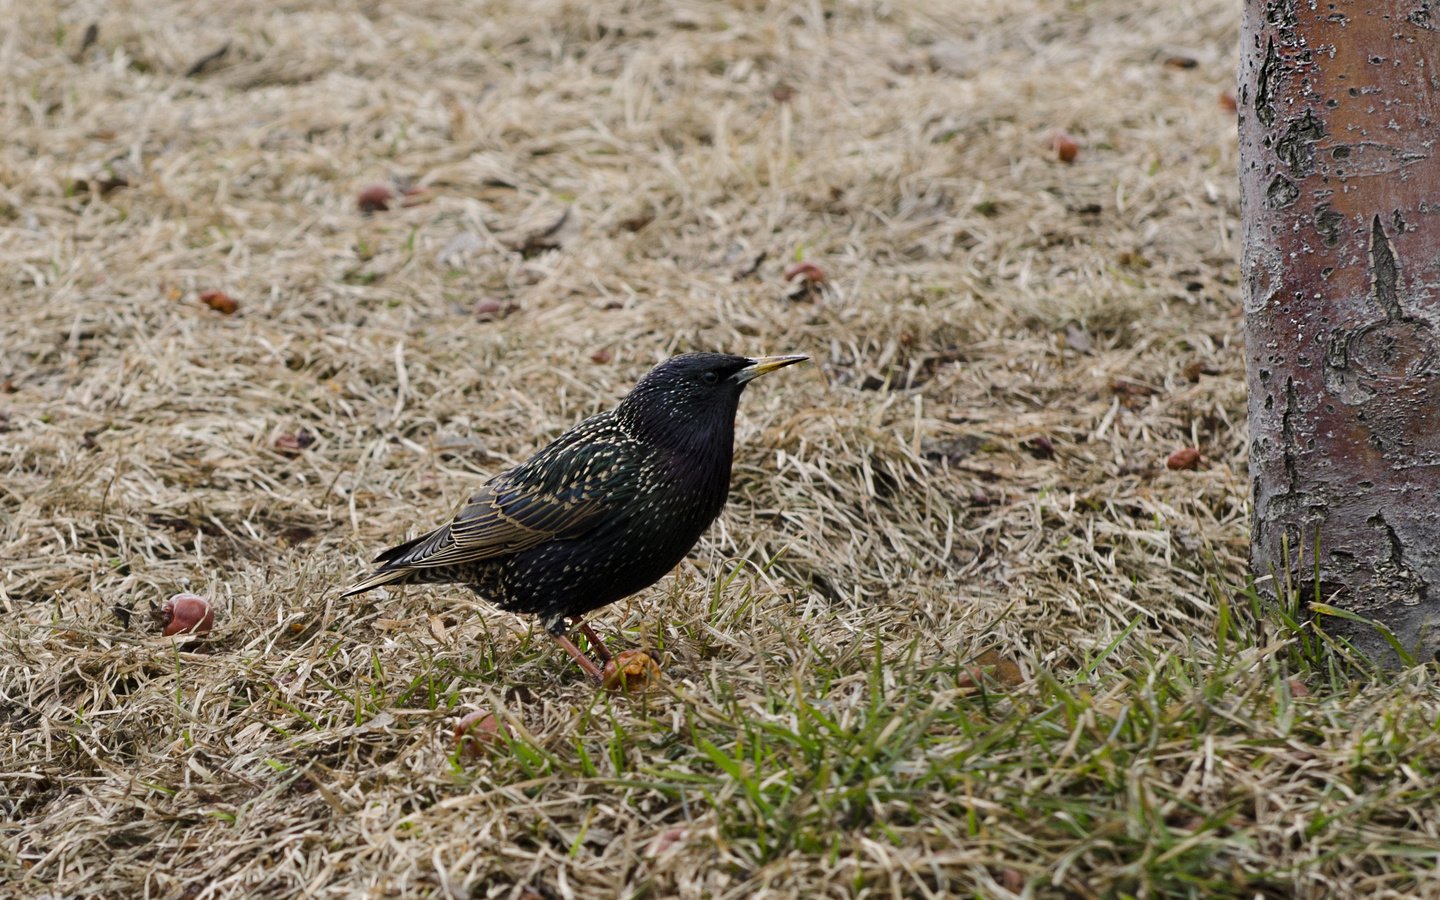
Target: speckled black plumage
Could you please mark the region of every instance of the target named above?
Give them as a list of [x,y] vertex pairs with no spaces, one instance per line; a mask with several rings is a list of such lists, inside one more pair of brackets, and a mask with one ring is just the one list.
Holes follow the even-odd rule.
[[381,553],[377,571],[345,591],[347,596],[386,584],[463,583],[503,609],[539,616],[551,633],[562,634],[568,622],[653,584],[680,562],[723,508],[728,493],[732,460],[734,421],[740,394],[751,377],[804,359],[800,357],[749,358],[716,353],[692,353],[671,358],[650,371],[615,408],[581,422],[520,465],[491,478],[443,527]]

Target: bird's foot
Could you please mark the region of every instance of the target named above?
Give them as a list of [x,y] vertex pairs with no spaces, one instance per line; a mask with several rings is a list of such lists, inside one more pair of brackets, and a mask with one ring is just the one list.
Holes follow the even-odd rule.
[[603,683],[602,671],[599,666],[579,649],[566,635],[551,633],[551,637],[557,642],[586,674],[594,681],[598,683]]
[[587,675],[606,690],[630,693],[646,691],[660,681],[661,671],[654,659],[645,651],[627,650],[614,655],[587,622],[577,626],[601,661],[600,666],[573,643],[566,634],[552,632],[551,636]]
[[607,690],[630,693],[646,691],[660,682],[661,669],[652,657],[644,651],[636,650],[625,650],[605,662],[600,681],[602,686]]
[[588,623],[583,622],[579,625],[579,629],[586,638],[591,648],[599,657],[602,664],[610,662],[614,656],[603,641]]

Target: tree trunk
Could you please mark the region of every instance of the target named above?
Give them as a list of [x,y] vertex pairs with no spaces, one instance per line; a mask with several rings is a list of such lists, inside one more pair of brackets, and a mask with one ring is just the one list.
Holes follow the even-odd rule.
[[[1256,575],[1284,577],[1287,573],[1311,600],[1317,575],[1322,600],[1382,623],[1423,662],[1440,652],[1440,335],[1440,159],[1435,158],[1440,131],[1440,0],[1304,0],[1246,0],[1242,36],[1239,100],[1246,328],[1253,493],[1252,552]],[[1380,662],[1398,659],[1377,631],[1335,617],[1324,624]]]

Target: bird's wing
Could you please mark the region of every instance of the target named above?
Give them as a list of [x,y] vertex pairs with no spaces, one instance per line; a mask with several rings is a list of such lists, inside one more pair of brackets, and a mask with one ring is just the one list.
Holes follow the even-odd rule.
[[625,453],[607,455],[604,451],[618,449],[615,445],[588,445],[581,448],[556,446],[544,460],[538,458],[519,469],[496,478],[468,499],[446,526],[390,550],[375,559],[387,569],[430,568],[478,562],[509,555],[552,540],[568,540],[582,535],[604,514],[626,500],[634,490],[633,467],[623,464],[589,465],[596,457],[612,460],[627,458]]
[[474,494],[459,510],[450,523],[412,542],[393,549],[375,560],[385,563],[387,568],[429,568],[482,561],[514,553],[553,539],[569,537],[585,528],[604,508],[597,502],[566,502],[538,494],[494,489],[493,484]]

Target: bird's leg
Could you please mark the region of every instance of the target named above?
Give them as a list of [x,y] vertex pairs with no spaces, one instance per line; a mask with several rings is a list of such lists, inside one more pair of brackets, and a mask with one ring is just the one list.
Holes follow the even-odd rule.
[[589,677],[598,683],[602,681],[602,670],[587,656],[563,633],[550,632],[551,637],[560,645]]
[[603,641],[587,622],[581,622],[578,627],[589,643],[591,648],[599,657],[602,663],[608,663],[613,656]]

